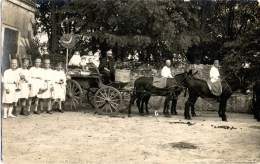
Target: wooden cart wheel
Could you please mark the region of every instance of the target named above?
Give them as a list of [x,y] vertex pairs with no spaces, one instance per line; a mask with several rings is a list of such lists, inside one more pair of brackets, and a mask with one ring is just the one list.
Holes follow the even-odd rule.
[[80,85],[74,80],[69,79],[67,80],[66,91],[66,98],[65,105],[69,104],[70,105],[70,109],[75,109],[79,106],[82,101],[83,96],[83,92]]
[[98,88],[91,88],[87,89],[87,90],[86,94],[88,102],[93,108],[95,107],[94,104],[94,99],[95,93],[100,89]]
[[94,97],[94,105],[98,113],[104,115],[113,115],[117,113],[122,107],[122,97],[119,91],[113,87],[107,86],[99,89],[96,93]]

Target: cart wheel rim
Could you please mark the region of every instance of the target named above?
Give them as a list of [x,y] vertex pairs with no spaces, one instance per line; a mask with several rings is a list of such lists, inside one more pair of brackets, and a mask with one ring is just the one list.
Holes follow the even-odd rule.
[[121,109],[122,105],[122,97],[119,91],[116,89],[112,87],[101,87],[96,93],[94,97],[94,103],[95,107],[98,112],[98,113],[106,115],[113,115],[115,114]]
[[72,109],[76,109],[78,107],[82,100],[83,94],[82,90],[79,84],[74,80],[67,80],[66,91],[66,99],[65,104],[69,104],[71,110]]

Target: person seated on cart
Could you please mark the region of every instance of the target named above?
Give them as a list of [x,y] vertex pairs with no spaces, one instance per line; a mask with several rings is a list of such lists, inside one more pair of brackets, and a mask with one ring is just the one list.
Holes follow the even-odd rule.
[[100,63],[99,68],[98,68],[100,72],[104,77],[104,84],[108,84],[115,81],[115,68],[114,64],[115,62],[113,58],[112,57],[112,50],[109,50],[108,52],[107,50],[106,57],[101,60]]
[[165,65],[161,71],[161,76],[165,78],[173,78],[173,74],[172,76],[173,73],[171,69],[171,61],[170,60],[166,60]]
[[68,66],[80,66],[81,61],[81,57],[79,51],[75,51],[73,55],[68,64],[70,65]]

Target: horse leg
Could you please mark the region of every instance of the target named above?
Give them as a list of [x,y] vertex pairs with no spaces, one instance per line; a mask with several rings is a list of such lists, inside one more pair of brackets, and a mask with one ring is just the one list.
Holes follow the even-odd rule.
[[131,108],[133,103],[134,105],[134,101],[138,98],[137,97],[134,93],[134,95],[131,95],[131,97],[128,110],[128,117],[131,117]]
[[199,97],[195,98],[194,97],[194,101],[192,105],[191,103],[191,111],[192,117],[196,117],[197,116],[195,110],[195,104],[198,98]]
[[184,115],[185,119],[189,119],[190,120],[191,119],[190,112],[189,110],[192,105],[195,105],[195,101],[197,100],[197,97],[196,97],[191,94],[190,94],[188,99],[185,103],[185,108]]
[[150,94],[147,94],[145,100],[145,105],[146,109],[145,107],[146,111],[146,114],[149,114],[148,105],[149,100],[151,96]]
[[164,109],[163,110],[164,116],[169,117],[170,116],[169,109],[169,104],[172,97],[171,96],[170,94],[168,97],[167,95],[164,103]]
[[219,110],[220,116],[222,119],[222,121],[227,121],[227,117],[225,113],[226,111],[227,100],[221,100],[219,106]]
[[141,95],[139,96],[138,96],[136,101],[138,109],[140,115],[143,116],[144,115],[141,107],[141,103],[142,99]]
[[144,114],[144,103],[146,103],[146,95],[145,95],[141,97],[140,110],[140,115],[143,116]]
[[177,110],[176,112],[177,100],[178,99],[174,98],[172,100],[171,111],[171,115],[178,115]]

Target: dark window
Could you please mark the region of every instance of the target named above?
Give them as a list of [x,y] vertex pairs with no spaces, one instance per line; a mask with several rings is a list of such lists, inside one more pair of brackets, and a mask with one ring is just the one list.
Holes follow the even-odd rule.
[[18,38],[19,32],[15,30],[13,30],[9,28],[5,28],[4,31],[4,37],[3,52],[2,65],[1,63],[2,67],[1,69],[2,73],[7,69],[8,69],[10,65],[9,56],[10,54],[11,56],[11,58],[17,57],[16,56],[18,49]]

